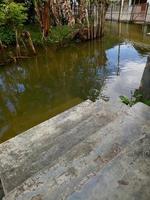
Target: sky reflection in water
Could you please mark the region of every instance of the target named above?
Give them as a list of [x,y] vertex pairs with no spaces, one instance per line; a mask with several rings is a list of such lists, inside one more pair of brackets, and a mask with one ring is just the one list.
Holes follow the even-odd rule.
[[126,95],[130,96],[132,91],[139,88],[141,78],[146,62],[150,44],[149,38],[144,35],[142,26],[134,25],[122,25],[119,29],[119,38],[118,35],[118,29],[116,24],[108,24],[107,29],[107,35],[100,41],[96,41],[77,44],[73,44],[65,48],[55,50],[51,48],[45,49],[39,49],[39,53],[37,57],[27,60],[22,61],[16,65],[6,66],[0,69],[0,142],[2,142],[61,112],[87,99],[95,100],[104,96],[111,101],[119,101],[119,95]]

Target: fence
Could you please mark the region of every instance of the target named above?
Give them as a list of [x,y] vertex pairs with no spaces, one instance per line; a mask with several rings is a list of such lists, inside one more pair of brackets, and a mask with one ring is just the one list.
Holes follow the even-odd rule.
[[135,21],[136,23],[136,21],[143,22],[145,21],[148,7],[148,4],[147,3],[143,3],[143,4],[134,5],[132,9],[131,20],[131,21]]
[[119,20],[120,5],[119,4],[115,5],[110,5],[110,6],[107,12],[106,17],[107,20],[125,21],[138,22],[145,22],[150,23],[150,8],[148,3],[141,3],[143,4],[138,4],[131,6],[130,6],[126,4],[123,6],[121,15]]

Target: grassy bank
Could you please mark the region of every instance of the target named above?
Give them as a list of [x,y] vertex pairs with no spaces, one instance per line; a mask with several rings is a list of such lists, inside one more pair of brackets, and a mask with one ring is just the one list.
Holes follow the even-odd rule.
[[[66,25],[54,27],[52,27],[49,34],[47,38],[45,39],[42,38],[42,34],[39,26],[35,24],[31,25],[26,25],[22,31],[29,31],[31,35],[32,40],[35,46],[39,46],[53,44],[60,44],[71,41],[73,37],[73,36],[77,29],[76,27],[70,27]],[[0,37],[3,44],[9,47],[10,46],[14,46],[16,41],[15,34],[13,30],[5,27],[0,27]]]
[[[28,31],[29,31],[31,35],[31,38],[35,48],[35,50],[39,47],[44,47],[52,45],[58,47],[56,48],[61,47],[72,42],[77,29],[76,27],[62,26],[52,27],[47,38],[45,39],[42,38],[42,34],[40,29],[39,26],[34,24],[35,25],[27,25],[19,32]],[[15,32],[10,29],[4,27],[0,27],[0,39],[4,48],[2,50],[1,48],[0,61],[0,66],[6,65],[7,64],[11,62],[16,62],[16,58],[15,60],[14,58],[16,54],[16,41]],[[19,43],[21,51],[21,58],[31,57],[34,55],[30,48],[28,48],[28,44],[24,44],[26,43],[21,41],[23,40],[19,36]]]

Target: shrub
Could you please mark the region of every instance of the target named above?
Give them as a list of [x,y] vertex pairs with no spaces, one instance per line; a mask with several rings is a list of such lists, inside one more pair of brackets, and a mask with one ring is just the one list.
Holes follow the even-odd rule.
[[75,29],[66,25],[67,26],[63,25],[65,26],[60,26],[54,27],[52,28],[50,33],[47,39],[49,41],[47,42],[54,43],[60,43],[66,40],[70,40],[72,37],[72,35],[75,30]]
[[6,0],[1,3],[0,4],[0,40],[4,43],[8,45],[14,43],[15,41],[15,31],[19,29],[23,26],[23,24],[27,18],[26,9],[24,6],[24,4],[12,2]]
[[17,28],[23,25],[24,21],[25,22],[27,18],[26,10],[27,10],[24,6],[24,4],[12,2],[6,1],[6,2],[1,4],[0,7],[0,25],[4,25],[8,27],[8,26],[12,28]]
[[13,30],[4,26],[1,26],[0,29],[0,39],[2,42],[3,43],[7,45],[10,45],[15,43],[15,35],[13,31],[11,31]]

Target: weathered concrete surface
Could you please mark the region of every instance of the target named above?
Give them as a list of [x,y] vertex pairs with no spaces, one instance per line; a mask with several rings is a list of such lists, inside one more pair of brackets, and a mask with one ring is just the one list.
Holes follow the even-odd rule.
[[0,176],[3,186],[5,195],[23,182],[37,172],[47,166],[53,166],[57,161],[57,159],[65,153],[75,145],[84,140],[88,136],[94,133],[103,126],[107,124],[112,120],[114,120],[116,115],[110,112],[109,106],[105,106],[105,103],[100,102],[96,103],[91,103],[89,100],[53,118],[37,126],[36,126],[20,135],[0,145]]
[[[99,177],[99,173],[103,175],[103,171],[107,165],[112,165],[108,163],[116,163],[115,167],[112,166],[117,174],[114,177],[118,176],[118,181],[120,180],[120,184],[126,184],[125,179],[125,181],[120,179],[120,173],[118,166],[121,159],[118,159],[120,154],[122,155],[126,148],[134,142],[140,140],[141,142],[141,138],[145,138],[149,137],[150,133],[150,108],[143,104],[139,103],[126,112],[122,113],[123,114],[114,120],[116,121],[111,121],[109,124],[97,131],[93,134],[88,136],[83,140],[74,146],[58,159],[56,164],[52,167],[48,167],[35,174],[21,185],[13,190],[6,196],[5,200],[29,200],[33,199],[37,197],[42,200],[46,200],[75,199],[105,199],[99,197],[103,196],[103,190],[101,190],[102,194],[98,193],[92,192],[93,185],[91,185],[91,194],[87,192],[90,191],[90,186],[86,186],[89,181],[89,185],[95,177]],[[127,157],[127,162],[130,161],[128,157],[125,152],[125,156]],[[139,166],[135,164],[135,168],[137,171]],[[106,176],[109,177],[113,177],[113,173]],[[107,189],[114,186],[110,184]],[[133,155],[132,160],[136,159],[135,158],[133,153]],[[116,162],[112,161],[117,157]],[[148,141],[146,139],[147,143],[142,143],[147,145]],[[100,185],[98,187],[106,188]],[[105,189],[104,193],[108,193]],[[88,198],[87,198],[86,193],[88,193]],[[138,151],[138,145],[136,145],[137,149]],[[135,181],[138,180],[136,176]],[[138,195],[137,188],[136,195]],[[133,185],[135,183],[133,179]],[[146,186],[146,190],[149,185]],[[93,197],[93,193],[96,195]],[[143,187],[142,183],[140,186]],[[80,192],[75,192],[79,190]],[[124,167],[126,168],[127,164]],[[142,168],[143,170],[146,168]],[[105,170],[109,172],[109,170]],[[146,181],[145,179],[142,181]]]
[[0,180],[0,200],[2,199],[3,196],[4,198],[4,193],[3,188]]
[[80,191],[75,192],[70,196],[66,199],[69,200],[122,200],[150,200],[150,135],[146,135],[136,141],[131,145],[111,162],[99,173],[96,176],[92,178],[82,187]]

